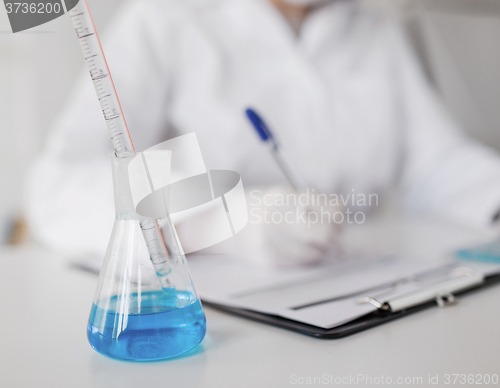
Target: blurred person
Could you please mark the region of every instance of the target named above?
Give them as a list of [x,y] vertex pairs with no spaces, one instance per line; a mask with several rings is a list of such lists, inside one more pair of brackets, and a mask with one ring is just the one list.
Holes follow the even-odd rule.
[[[297,174],[319,193],[348,193],[383,194],[396,185],[400,188],[403,205],[412,210],[431,213],[473,225],[489,226],[500,208],[500,159],[494,152],[462,135],[433,92],[400,29],[381,15],[363,8],[354,0],[140,0],[124,5],[104,41],[104,48],[136,149],[143,150],[169,138],[192,132],[196,132],[208,168],[239,171],[249,193],[258,188],[248,199],[251,211],[286,212],[290,206],[281,206],[272,200],[291,192],[281,174],[242,113],[251,105],[261,112],[273,129]],[[44,152],[34,167],[28,183],[26,212],[34,237],[46,245],[66,253],[104,255],[113,222],[113,202],[111,173],[107,156],[112,146],[90,78],[82,74],[76,90],[54,128]],[[238,244],[241,255],[264,264],[302,264],[319,260],[334,246],[339,228],[329,222],[318,223],[313,226],[298,222],[252,222],[252,214],[249,224],[233,242]],[[335,204],[326,210],[333,214],[339,210]],[[309,213],[313,209],[307,203],[304,207]]]

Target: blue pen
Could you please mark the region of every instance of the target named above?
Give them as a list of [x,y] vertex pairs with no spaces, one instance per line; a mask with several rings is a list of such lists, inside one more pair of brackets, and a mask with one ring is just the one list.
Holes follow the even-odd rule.
[[262,141],[270,145],[270,152],[283,174],[294,190],[299,191],[303,190],[304,185],[300,184],[298,178],[292,171],[293,171],[280,153],[279,145],[269,128],[261,117],[257,114],[255,110],[248,108],[245,113],[255,129]]

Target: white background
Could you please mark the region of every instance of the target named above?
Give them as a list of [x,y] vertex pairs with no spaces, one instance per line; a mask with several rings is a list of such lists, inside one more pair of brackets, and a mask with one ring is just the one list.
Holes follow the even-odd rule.
[[[429,74],[455,118],[468,133],[500,150],[500,0],[364,0],[370,5],[378,7],[404,22]],[[43,148],[45,139],[53,121],[70,93],[76,74],[83,69],[83,60],[69,17],[63,16],[49,23],[23,33],[11,34],[6,12],[1,1],[0,8],[0,133],[2,146],[0,156],[0,234],[2,220],[18,216],[22,213],[22,190],[24,174],[32,159]],[[107,23],[123,0],[88,0],[99,32],[104,31]]]

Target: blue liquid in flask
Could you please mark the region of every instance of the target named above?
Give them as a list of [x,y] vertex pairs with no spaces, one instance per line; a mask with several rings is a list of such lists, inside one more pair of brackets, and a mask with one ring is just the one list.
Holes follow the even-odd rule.
[[125,303],[114,295],[106,305],[106,309],[93,305],[89,320],[87,334],[91,346],[100,353],[116,359],[135,361],[153,361],[177,356],[194,348],[203,340],[206,332],[206,321],[200,301],[191,293],[172,290],[169,293],[158,291],[129,295],[129,303]]

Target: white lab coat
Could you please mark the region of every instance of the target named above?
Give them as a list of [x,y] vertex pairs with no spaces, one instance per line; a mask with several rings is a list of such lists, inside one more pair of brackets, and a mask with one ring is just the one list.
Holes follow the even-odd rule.
[[[488,225],[500,207],[500,161],[496,153],[461,136],[433,93],[398,28],[380,16],[362,9],[354,1],[336,1],[315,11],[306,18],[298,37],[278,11],[265,0],[144,0],[126,4],[104,40],[103,44],[136,149],[141,150],[180,134],[196,132],[208,168],[233,170],[241,173],[245,187],[283,182],[282,176],[244,116],[245,107],[254,106],[268,121],[296,171],[308,185],[328,193],[383,193],[396,184],[400,185],[404,203],[415,210],[432,212],[474,225]],[[111,143],[90,79],[85,72],[50,138],[46,148],[30,176],[27,193],[27,216],[34,235],[41,242],[68,253],[102,253],[106,247],[114,218],[111,174],[108,157]]]

